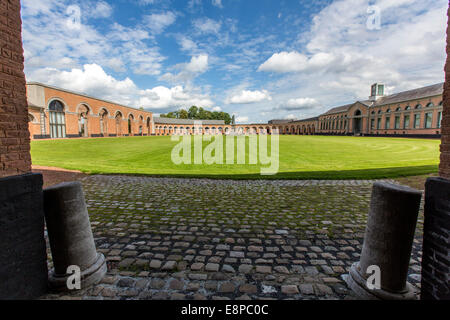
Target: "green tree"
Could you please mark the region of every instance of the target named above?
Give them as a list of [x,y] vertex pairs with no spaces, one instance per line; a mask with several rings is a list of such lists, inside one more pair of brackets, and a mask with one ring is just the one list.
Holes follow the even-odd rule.
[[198,107],[194,106],[190,107],[190,108],[188,112],[188,115],[189,119],[197,119],[198,115],[198,111],[199,111]]
[[188,119],[189,117],[188,111],[184,110],[185,109],[180,109],[178,113],[178,118],[181,119]]

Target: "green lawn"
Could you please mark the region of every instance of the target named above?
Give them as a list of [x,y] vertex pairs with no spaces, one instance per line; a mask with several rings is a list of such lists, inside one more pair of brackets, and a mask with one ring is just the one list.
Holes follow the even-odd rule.
[[279,174],[272,176],[260,176],[260,165],[175,165],[171,160],[171,151],[178,142],[172,142],[169,137],[137,137],[32,141],[32,153],[33,165],[57,167],[81,171],[93,174],[126,174],[141,175],[252,179],[358,179],[391,178],[434,173],[438,172],[440,140],[430,140],[394,138],[299,136],[280,136],[280,157]]

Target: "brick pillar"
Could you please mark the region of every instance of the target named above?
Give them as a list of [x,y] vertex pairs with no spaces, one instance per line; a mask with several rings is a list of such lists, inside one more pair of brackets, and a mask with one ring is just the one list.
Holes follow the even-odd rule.
[[30,140],[28,126],[28,111],[26,95],[26,82],[24,72],[24,61],[21,32],[20,0],[0,0],[0,100],[0,177],[26,173],[31,171]]
[[[441,158],[440,171],[440,176],[447,179],[450,179],[450,24],[448,24],[447,29],[447,59],[446,63],[445,70],[446,75],[445,80],[443,98],[443,107],[442,130]],[[449,7],[448,15],[450,15],[450,9]]]
[[[444,86],[443,101],[442,139],[441,148],[440,178],[431,178],[427,180],[425,194],[425,212],[423,245],[422,268],[421,297],[422,300],[450,300],[450,249],[449,245],[450,237],[450,205],[449,201],[450,197],[450,18],[447,27],[447,59],[445,69],[446,78]],[[450,17],[450,7],[447,15]]]

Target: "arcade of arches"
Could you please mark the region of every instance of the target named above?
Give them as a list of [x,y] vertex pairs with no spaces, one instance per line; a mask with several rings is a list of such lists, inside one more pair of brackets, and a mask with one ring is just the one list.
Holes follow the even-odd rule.
[[[273,120],[266,124],[248,124],[226,125],[223,121],[203,120],[199,126],[192,120],[159,118],[144,110],[132,108],[80,94],[37,83],[28,83],[27,88],[31,138],[36,139],[50,138],[105,137],[188,134],[272,134],[277,133],[285,135],[353,135],[440,137],[441,133],[443,83],[403,92],[388,96],[381,95],[332,109],[316,117],[302,120]],[[384,85],[374,84],[382,89],[374,92],[384,92]]]

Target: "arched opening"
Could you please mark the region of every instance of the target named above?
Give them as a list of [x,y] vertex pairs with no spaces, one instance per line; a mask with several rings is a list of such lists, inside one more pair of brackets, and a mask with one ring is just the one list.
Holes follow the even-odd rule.
[[361,134],[362,126],[362,120],[361,116],[362,114],[360,110],[356,110],[354,114],[354,129],[353,127],[354,134]]
[[116,135],[118,136],[122,136],[122,122],[123,114],[122,116],[121,112],[117,112],[115,117],[116,131]]
[[87,137],[89,136],[88,127],[88,122],[89,108],[85,105],[81,105],[78,109],[78,118],[79,136],[82,137]]
[[50,134],[51,138],[66,138],[66,126],[64,106],[61,102],[57,100],[53,100],[49,106],[49,114]]
[[108,112],[107,110],[103,108],[100,112],[99,114],[100,120],[100,133],[104,136],[106,136],[108,133]]
[[147,131],[147,135],[149,135],[150,137],[151,133],[151,121],[150,117],[148,117],[146,123]]
[[134,134],[133,126],[134,118],[134,117],[131,113],[128,118],[128,133],[130,136]]

